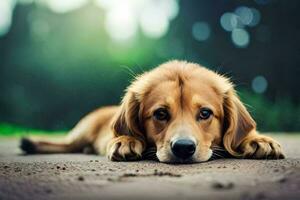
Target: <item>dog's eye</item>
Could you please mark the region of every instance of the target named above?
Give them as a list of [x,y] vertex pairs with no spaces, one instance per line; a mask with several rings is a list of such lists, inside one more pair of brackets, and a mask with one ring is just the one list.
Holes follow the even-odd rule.
[[199,120],[205,120],[209,118],[213,113],[209,108],[201,108],[201,110],[200,110],[198,115],[197,118]]
[[170,116],[168,110],[164,108],[160,108],[156,110],[155,110],[153,114],[154,118],[157,120],[161,121],[165,121],[169,120]]

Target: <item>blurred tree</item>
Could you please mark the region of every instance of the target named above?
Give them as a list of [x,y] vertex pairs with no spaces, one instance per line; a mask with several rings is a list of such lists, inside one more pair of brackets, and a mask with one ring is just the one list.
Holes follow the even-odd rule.
[[[156,66],[164,61],[172,59],[183,59],[202,64],[212,69],[229,75],[242,91],[243,100],[252,106],[253,114],[262,130],[273,130],[299,131],[300,94],[298,90],[299,81],[300,47],[299,1],[270,0],[265,4],[258,0],[237,1],[219,0],[206,1],[202,0],[180,1],[177,8],[175,1],[170,0],[170,4],[159,4],[159,8],[166,8],[168,19],[160,20],[164,12],[154,11],[151,6],[146,6],[144,12],[140,12],[142,3],[135,7],[138,14],[134,19],[129,18],[128,11],[117,16],[115,23],[139,23],[132,26],[136,32],[129,33],[123,41],[118,41],[126,32],[118,31],[118,35],[112,36],[107,26],[110,10],[106,8],[100,8],[90,1],[77,8],[72,5],[72,11],[60,13],[53,3],[50,7],[37,1],[26,4],[17,4],[13,12],[12,25],[8,33],[0,37],[0,121],[38,128],[56,129],[69,128],[88,112],[100,106],[118,103],[126,87],[135,75]],[[255,26],[241,25],[241,13],[251,10],[260,13],[259,23]],[[229,13],[237,23],[233,30],[225,31],[220,21],[224,13]],[[145,18],[144,13],[151,17],[152,21]]]

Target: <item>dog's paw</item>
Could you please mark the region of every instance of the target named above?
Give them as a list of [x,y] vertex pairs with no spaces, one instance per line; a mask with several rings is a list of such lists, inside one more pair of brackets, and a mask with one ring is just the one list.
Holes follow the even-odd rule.
[[107,147],[107,155],[110,160],[115,161],[127,161],[140,160],[142,156],[143,149],[143,143],[138,140],[132,137],[128,136],[120,136],[111,140]]
[[265,159],[282,159],[285,157],[282,150],[280,145],[278,142],[271,138],[266,136],[259,135],[245,140],[246,141],[243,141],[240,147],[240,149],[244,158]]
[[36,152],[36,146],[33,141],[27,138],[21,138],[20,142],[20,146],[19,146],[22,151],[27,154],[35,154]]

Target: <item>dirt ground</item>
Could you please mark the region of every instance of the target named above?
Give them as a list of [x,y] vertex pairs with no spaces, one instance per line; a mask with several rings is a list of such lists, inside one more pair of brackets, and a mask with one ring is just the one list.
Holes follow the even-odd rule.
[[93,155],[68,154],[60,155],[39,155],[27,156],[21,155],[17,147],[19,142],[15,139],[0,138],[0,199],[100,199],[214,199],[276,199],[281,200],[300,199],[300,137],[295,135],[279,136],[275,137],[282,143],[287,156],[285,160],[250,160],[222,159],[199,164],[173,165],[158,163],[154,161],[127,162],[110,162],[106,158]]

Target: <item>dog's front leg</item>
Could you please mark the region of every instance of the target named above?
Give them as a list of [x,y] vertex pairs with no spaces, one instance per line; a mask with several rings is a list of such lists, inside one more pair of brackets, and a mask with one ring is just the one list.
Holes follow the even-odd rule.
[[140,160],[142,156],[142,153],[145,148],[142,142],[135,138],[130,136],[119,136],[114,138],[108,143],[107,148],[107,155],[110,160],[115,161],[127,161]]

